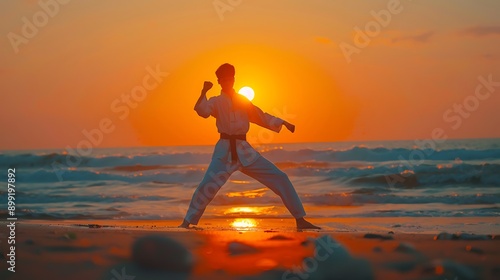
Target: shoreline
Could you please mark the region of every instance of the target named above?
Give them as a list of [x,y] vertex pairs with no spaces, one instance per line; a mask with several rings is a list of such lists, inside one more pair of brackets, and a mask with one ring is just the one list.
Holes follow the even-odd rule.
[[[323,218],[305,218],[322,227],[320,232],[329,233],[352,232],[366,233],[370,232],[385,233],[389,231],[412,234],[438,234],[442,232],[500,235],[500,220],[496,217],[385,217]],[[280,231],[295,231],[295,223],[293,218],[282,218],[247,216],[241,215],[216,218],[203,218],[196,227],[207,230],[262,231],[273,229]],[[52,220],[38,219],[19,219],[16,224],[33,224],[66,226],[70,227],[74,225],[96,224],[108,228],[136,228],[140,227],[146,229],[153,227],[167,231],[172,230],[177,230],[177,226],[181,223],[182,219],[162,220],[139,220],[105,219],[56,219]],[[252,220],[256,223],[251,227],[232,227],[231,223],[239,219]]]

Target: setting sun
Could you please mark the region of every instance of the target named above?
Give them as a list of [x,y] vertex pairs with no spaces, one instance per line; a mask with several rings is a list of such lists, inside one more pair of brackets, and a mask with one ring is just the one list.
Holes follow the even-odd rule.
[[254,91],[251,87],[245,86],[246,87],[242,87],[238,92],[240,94],[246,97],[251,101],[253,100],[255,95]]

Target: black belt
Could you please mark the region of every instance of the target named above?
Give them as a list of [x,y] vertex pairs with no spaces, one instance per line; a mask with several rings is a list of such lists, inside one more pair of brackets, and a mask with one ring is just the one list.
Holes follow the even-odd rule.
[[232,162],[236,162],[238,159],[237,151],[236,146],[236,139],[246,141],[246,136],[245,134],[241,135],[231,135],[223,133],[220,133],[220,138],[222,139],[226,139],[230,140],[230,142],[231,158]]

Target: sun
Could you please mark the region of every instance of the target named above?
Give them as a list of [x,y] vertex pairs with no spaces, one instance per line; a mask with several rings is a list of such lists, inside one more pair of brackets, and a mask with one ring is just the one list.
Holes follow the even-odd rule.
[[253,100],[255,95],[254,91],[251,87],[245,86],[246,87],[242,87],[238,92],[240,94],[246,97],[251,101]]

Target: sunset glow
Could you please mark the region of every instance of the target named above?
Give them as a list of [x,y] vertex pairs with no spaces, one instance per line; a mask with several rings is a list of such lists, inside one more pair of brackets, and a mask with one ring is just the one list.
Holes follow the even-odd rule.
[[[462,106],[481,84],[477,77],[498,82],[498,48],[500,37],[494,26],[500,1],[487,1],[480,5],[467,1],[453,2],[453,14],[442,14],[444,3],[433,1],[424,4],[408,2],[400,5],[404,15],[393,15],[388,25],[380,25],[380,32],[365,38],[365,27],[374,25],[373,15],[387,7],[387,1],[319,1],[315,6],[306,1],[292,1],[290,13],[283,13],[284,6],[280,1],[266,4],[265,13],[259,13],[262,3],[253,0],[225,10],[223,21],[209,2],[193,5],[187,1],[119,2],[97,2],[93,0],[73,5],[61,5],[59,14],[45,26],[40,26],[35,38],[23,36],[23,19],[44,11],[35,1],[8,1],[2,4],[2,35],[14,33],[23,38],[13,44],[6,38],[1,53],[3,82],[0,86],[2,93],[1,104],[9,104],[0,113],[1,128],[15,133],[0,139],[0,148],[7,149],[75,148],[83,141],[94,143],[92,148],[144,146],[207,145],[215,142],[220,135],[192,110],[205,80],[214,84],[207,97],[217,96],[221,91],[214,72],[223,62],[232,63],[236,68],[234,88],[266,112],[284,117],[298,127],[296,132],[273,134],[272,143],[429,139],[435,127],[443,127],[448,138],[500,137],[500,133],[494,120],[498,119],[499,94],[491,94],[487,101],[481,101],[473,112],[467,109],[461,114],[454,109]],[[252,124],[247,139],[260,139],[258,127]],[[109,120],[109,129],[101,129],[101,120]],[[495,87],[487,86],[481,89],[484,96]],[[460,15],[473,11],[476,16],[465,18]],[[341,46],[351,45],[349,57]],[[420,21],[423,12],[429,20]],[[97,141],[88,137],[102,135]],[[16,118],[15,124],[9,120],[14,114]],[[27,84],[26,77],[34,78]]]

